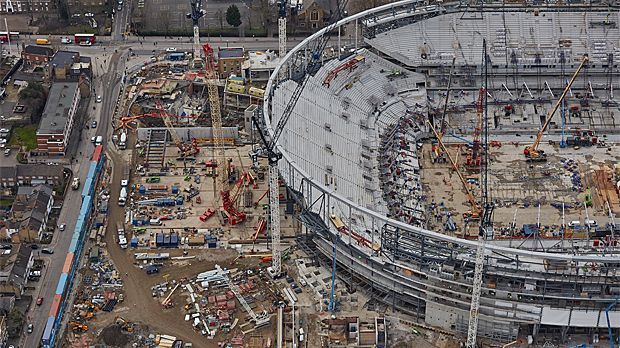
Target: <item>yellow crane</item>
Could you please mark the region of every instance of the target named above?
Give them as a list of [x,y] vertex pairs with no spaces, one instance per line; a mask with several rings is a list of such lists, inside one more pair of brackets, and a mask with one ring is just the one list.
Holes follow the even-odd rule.
[[457,164],[447,150],[443,142],[441,137],[431,123],[427,121],[428,124],[436,138],[444,153],[445,153],[453,168],[457,174],[466,192],[469,202],[471,206],[471,209],[463,214],[464,219],[472,220],[476,220],[480,219],[480,215],[482,211],[482,209],[479,203],[470,189],[467,182],[460,171]]
[[584,55],[582,60],[580,64],[575,72],[572,76],[567,85],[563,91],[560,97],[556,102],[554,106],[548,114],[545,122],[535,138],[535,141],[524,149],[524,154],[528,162],[543,162],[547,160],[546,155],[543,150],[539,150],[538,147],[543,135],[555,113],[563,101],[566,95],[570,89],[580,71],[582,70],[585,65],[589,60],[588,56]]

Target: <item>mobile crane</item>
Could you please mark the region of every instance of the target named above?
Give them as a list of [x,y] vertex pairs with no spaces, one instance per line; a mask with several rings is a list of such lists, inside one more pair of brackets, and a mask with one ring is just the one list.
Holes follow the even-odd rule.
[[471,190],[470,190],[467,182],[460,171],[458,166],[452,157],[448,152],[442,140],[442,138],[431,123],[429,120],[427,123],[431,129],[437,140],[444,154],[445,153],[453,168],[457,174],[466,192],[469,202],[471,206],[471,209],[463,214],[463,218],[467,220],[476,220],[480,219],[480,214],[482,213],[482,209]]
[[546,155],[543,150],[539,150],[538,147],[542,138],[543,134],[546,130],[553,116],[563,101],[575,80],[577,76],[589,60],[587,55],[584,55],[580,64],[564,89],[560,97],[556,102],[554,106],[548,114],[545,122],[537,135],[533,144],[526,147],[523,152],[527,161],[530,162],[543,162],[547,160]]

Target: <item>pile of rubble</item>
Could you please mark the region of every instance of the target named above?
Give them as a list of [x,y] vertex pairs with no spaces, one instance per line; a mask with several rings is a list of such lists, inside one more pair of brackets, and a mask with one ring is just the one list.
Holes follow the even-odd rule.
[[88,323],[99,311],[112,312],[117,304],[123,301],[123,282],[120,275],[111,260],[104,253],[104,249],[94,246],[88,250],[88,256],[89,268],[82,271],[82,286],[79,291],[73,306],[69,328],[74,334],[83,333],[88,331]]

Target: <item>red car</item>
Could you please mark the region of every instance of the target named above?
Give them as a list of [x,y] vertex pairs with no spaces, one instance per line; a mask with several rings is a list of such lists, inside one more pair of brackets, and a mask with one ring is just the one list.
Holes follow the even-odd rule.
[[42,305],[43,301],[43,299],[44,298],[41,297],[37,298],[36,303],[36,305],[40,305],[38,306]]

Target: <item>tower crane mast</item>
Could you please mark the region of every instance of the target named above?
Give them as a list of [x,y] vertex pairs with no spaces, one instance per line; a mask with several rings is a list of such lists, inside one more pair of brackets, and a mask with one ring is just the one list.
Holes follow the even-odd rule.
[[287,36],[287,17],[286,19],[287,11],[287,0],[280,0],[278,3],[279,10],[278,13],[278,23],[279,53],[279,57],[283,58],[286,54]]
[[194,54],[193,64],[194,68],[202,68],[202,60],[201,58],[202,48],[200,44],[199,31],[199,19],[203,17],[207,13],[201,7],[202,0],[190,0],[191,8],[191,12],[186,14],[187,18],[192,20],[193,28],[193,56]]
[[[302,62],[301,71],[292,78],[297,84],[284,109],[269,139],[266,131],[259,128],[259,134],[264,147],[262,153],[267,156],[269,167],[269,201],[270,223],[270,232],[272,240],[272,265],[269,273],[274,277],[280,276],[281,272],[281,263],[282,257],[280,243],[280,219],[279,196],[279,180],[278,163],[282,156],[276,148],[277,142],[301,95],[303,90],[311,77],[320,67],[322,55],[330,38],[329,34],[336,26],[338,20],[345,11],[347,0],[338,1],[338,9],[335,20],[326,27],[324,34],[315,40],[315,45],[309,60]],[[253,120],[255,124],[260,124],[254,115]],[[256,158],[257,156],[254,152],[251,157]],[[295,59],[295,63],[302,59]],[[284,43],[280,38],[280,44]]]

